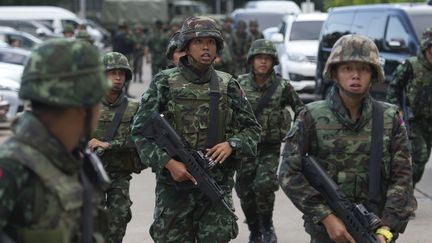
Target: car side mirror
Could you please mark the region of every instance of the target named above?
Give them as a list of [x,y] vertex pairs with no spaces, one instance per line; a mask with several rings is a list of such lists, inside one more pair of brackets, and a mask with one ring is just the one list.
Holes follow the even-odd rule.
[[279,44],[283,42],[284,38],[284,36],[280,33],[274,33],[270,36],[270,40],[274,43]]
[[391,49],[396,50],[408,50],[408,48],[406,44],[404,39],[402,38],[392,38],[389,42],[388,40],[388,45]]
[[46,35],[45,31],[41,28],[37,28],[36,30],[36,34],[40,37],[45,37]]

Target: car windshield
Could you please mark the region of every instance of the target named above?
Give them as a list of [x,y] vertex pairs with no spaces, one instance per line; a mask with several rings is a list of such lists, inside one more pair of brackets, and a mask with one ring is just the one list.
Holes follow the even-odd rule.
[[432,15],[430,14],[425,13],[423,14],[416,14],[412,13],[409,15],[409,19],[410,18],[414,28],[417,36],[420,41],[422,34],[422,33],[425,29],[431,26],[432,20]]
[[306,21],[303,22],[301,21],[297,22],[294,22],[292,26],[290,37],[290,41],[303,40],[318,40],[323,21]]

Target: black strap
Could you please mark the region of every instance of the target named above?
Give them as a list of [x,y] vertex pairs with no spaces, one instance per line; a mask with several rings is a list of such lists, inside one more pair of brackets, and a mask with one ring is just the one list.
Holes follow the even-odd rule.
[[272,85],[263,96],[259,101],[254,111],[255,117],[258,118],[262,112],[263,110],[268,104],[272,96],[280,83],[281,79],[277,77],[275,81]]
[[80,176],[83,187],[84,192],[83,193],[83,211],[82,238],[83,236],[82,241],[84,243],[92,243],[93,241],[93,225],[92,204],[92,195],[93,187],[86,174],[83,168],[80,171]]
[[369,209],[374,212],[377,213],[379,202],[380,195],[381,173],[381,163],[383,146],[384,124],[384,115],[383,117],[384,110],[382,105],[378,101],[372,100],[372,107],[373,111],[372,124],[371,147],[370,159],[369,166],[369,187],[368,200],[370,208]]
[[210,92],[209,94],[210,98],[209,119],[208,127],[207,142],[207,147],[209,148],[213,147],[216,143],[217,142],[218,120],[218,111],[220,94],[218,77],[215,71],[213,71],[212,74],[210,82]]
[[110,127],[106,130],[105,137],[106,141],[108,141],[112,140],[119,126],[124,113],[126,109],[128,104],[128,100],[126,99],[125,98],[125,102],[122,103],[117,109],[114,117],[112,123],[111,121]]

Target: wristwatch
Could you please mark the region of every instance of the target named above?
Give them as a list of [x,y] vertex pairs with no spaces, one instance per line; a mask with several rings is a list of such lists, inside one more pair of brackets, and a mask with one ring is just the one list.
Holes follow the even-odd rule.
[[233,150],[237,150],[239,146],[238,142],[234,140],[229,140],[229,142],[228,140],[229,144]]

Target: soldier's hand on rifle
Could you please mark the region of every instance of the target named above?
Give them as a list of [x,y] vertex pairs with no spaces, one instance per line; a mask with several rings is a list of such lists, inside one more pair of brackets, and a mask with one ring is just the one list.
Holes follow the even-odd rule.
[[197,182],[195,178],[188,172],[186,167],[184,163],[172,159],[168,161],[168,162],[165,166],[165,167],[170,173],[173,179],[178,182],[182,182],[184,181],[191,180],[196,186],[197,184]]
[[98,147],[100,147],[105,150],[106,149],[111,145],[107,142],[104,142],[99,140],[95,138],[94,138],[92,139],[88,142],[88,147],[93,151]]
[[233,150],[231,146],[230,147],[229,142],[224,142],[217,144],[213,147],[209,149],[207,149],[206,154],[207,157],[217,163],[223,163],[231,154]]
[[325,218],[322,221],[330,238],[337,243],[347,243],[347,242],[351,243],[355,243],[355,241],[351,235],[350,235],[342,221],[336,216],[334,214],[330,214]]

